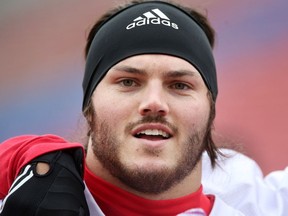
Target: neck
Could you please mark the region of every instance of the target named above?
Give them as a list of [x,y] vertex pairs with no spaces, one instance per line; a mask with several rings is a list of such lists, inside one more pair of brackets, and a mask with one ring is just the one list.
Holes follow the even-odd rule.
[[178,215],[182,213],[192,214],[192,212],[198,215],[209,215],[213,205],[214,198],[211,196],[207,196],[203,194],[201,185],[196,191],[185,196],[182,196],[178,198],[168,199],[159,199],[161,200],[150,199],[138,196],[120,188],[100,178],[91,172],[88,167],[85,167],[85,181],[90,191],[98,205],[101,209],[105,215],[117,215],[121,216],[124,215],[139,216],[144,214],[153,216],[164,215]]

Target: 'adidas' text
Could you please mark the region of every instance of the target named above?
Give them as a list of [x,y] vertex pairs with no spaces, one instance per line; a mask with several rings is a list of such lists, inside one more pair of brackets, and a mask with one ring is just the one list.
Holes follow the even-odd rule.
[[[158,25],[162,24],[163,25],[171,27],[175,29],[179,29],[177,24],[170,21],[170,20],[163,12],[158,9],[153,9],[151,13],[150,11],[143,14],[145,17],[146,18],[141,17],[141,16],[133,20],[133,22],[127,25],[126,29],[128,30],[138,27],[151,24]],[[153,12],[155,13],[152,13]]]

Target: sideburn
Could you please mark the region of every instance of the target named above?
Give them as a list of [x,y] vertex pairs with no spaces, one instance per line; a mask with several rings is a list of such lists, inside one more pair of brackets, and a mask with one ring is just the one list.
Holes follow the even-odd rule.
[[213,125],[216,114],[215,102],[212,97],[212,95],[210,91],[208,91],[207,95],[210,105],[210,112],[208,121],[207,126],[206,135],[205,133],[203,144],[204,142],[204,149],[207,153],[210,159],[212,169],[213,167],[214,169],[217,164],[218,155],[224,156],[223,153],[220,152],[215,143],[213,139],[212,131],[214,130],[214,125]]

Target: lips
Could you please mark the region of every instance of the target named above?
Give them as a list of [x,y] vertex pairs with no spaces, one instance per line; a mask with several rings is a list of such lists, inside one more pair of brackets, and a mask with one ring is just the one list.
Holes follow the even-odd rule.
[[149,124],[147,125],[143,125],[139,127],[136,128],[132,133],[134,137],[138,138],[151,139],[156,139],[154,138],[161,139],[168,139],[172,137],[172,131],[168,128],[166,126],[155,124]]
[[143,136],[153,136],[164,137],[162,138],[167,139],[171,136],[169,134],[164,131],[156,129],[147,129],[143,131],[141,131],[135,135],[137,138],[141,138]]

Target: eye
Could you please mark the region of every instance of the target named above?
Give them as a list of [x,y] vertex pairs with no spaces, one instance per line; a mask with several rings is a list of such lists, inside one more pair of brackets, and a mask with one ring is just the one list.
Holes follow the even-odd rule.
[[184,83],[174,83],[171,87],[177,90],[186,90],[191,88],[186,84]]
[[129,87],[136,86],[137,85],[135,81],[131,79],[124,79],[120,81],[120,84],[124,86],[125,87]]

